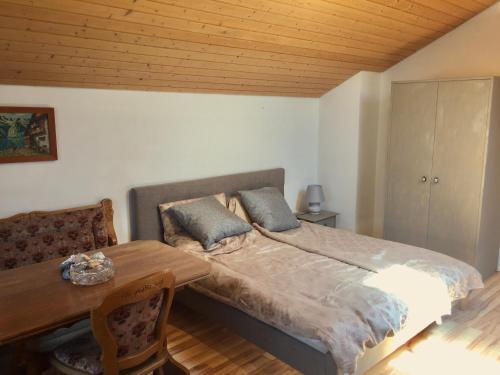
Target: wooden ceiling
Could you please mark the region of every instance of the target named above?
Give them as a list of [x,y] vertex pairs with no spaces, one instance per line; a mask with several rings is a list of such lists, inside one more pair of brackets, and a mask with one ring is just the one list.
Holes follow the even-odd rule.
[[0,2],[0,83],[32,85],[199,92],[318,97],[360,71],[383,71],[454,28],[495,2],[490,0],[8,0]]

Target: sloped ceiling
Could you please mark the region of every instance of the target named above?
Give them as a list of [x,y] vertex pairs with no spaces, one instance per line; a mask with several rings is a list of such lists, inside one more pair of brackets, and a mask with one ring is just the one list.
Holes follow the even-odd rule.
[[361,70],[383,71],[451,30],[495,2],[491,0],[105,0],[12,0],[0,2],[0,83],[12,84],[173,91],[318,97]]

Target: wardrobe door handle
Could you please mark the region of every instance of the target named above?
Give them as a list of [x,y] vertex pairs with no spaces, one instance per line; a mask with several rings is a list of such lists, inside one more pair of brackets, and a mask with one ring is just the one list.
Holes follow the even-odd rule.
[[438,184],[440,180],[439,181],[439,176],[438,178],[437,176],[433,178],[433,182],[434,184]]
[[428,180],[426,176],[422,176],[421,178],[421,182],[425,183],[426,181],[427,183],[427,179]]

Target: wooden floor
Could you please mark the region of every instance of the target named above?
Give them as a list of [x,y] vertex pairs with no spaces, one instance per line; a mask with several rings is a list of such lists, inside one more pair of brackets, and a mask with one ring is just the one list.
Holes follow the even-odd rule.
[[[366,374],[371,375],[482,375],[500,375],[500,272],[487,281],[485,289],[473,294],[465,310],[456,310],[451,317],[445,318],[440,326],[432,326],[399,350],[378,364]],[[169,347],[175,358],[189,368],[192,374],[300,374],[297,371],[221,326],[210,321],[198,314],[182,307],[176,307],[172,316],[169,335],[170,340]]]

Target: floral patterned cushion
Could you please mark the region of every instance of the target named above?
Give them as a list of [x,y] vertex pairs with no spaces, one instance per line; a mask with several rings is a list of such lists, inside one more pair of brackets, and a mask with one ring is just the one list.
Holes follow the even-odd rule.
[[155,330],[157,321],[162,304],[163,296],[163,291],[152,297],[152,298],[131,304],[122,306],[118,308],[108,315],[108,325],[117,342],[118,348],[117,356],[120,357],[137,353],[147,348],[155,340]]
[[66,366],[94,375],[101,374],[103,370],[101,363],[101,349],[91,333],[85,335],[71,341],[60,347],[54,351],[54,355],[57,360]]
[[98,208],[91,208],[82,210],[70,211],[60,213],[34,214],[28,214],[9,220],[0,220],[0,270],[15,268],[77,253],[105,247],[108,245],[108,234],[102,209]]

